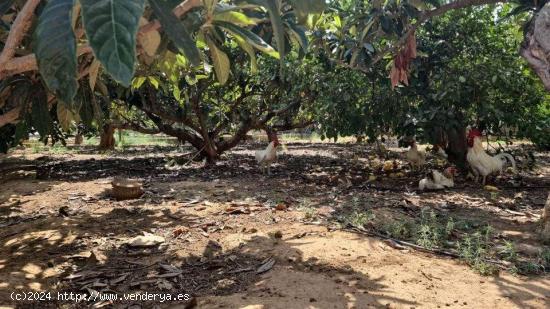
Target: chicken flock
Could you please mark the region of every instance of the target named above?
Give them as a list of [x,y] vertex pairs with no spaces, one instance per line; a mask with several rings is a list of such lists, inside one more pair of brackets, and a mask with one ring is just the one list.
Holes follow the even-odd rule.
[[[486,184],[487,176],[494,174],[501,174],[507,163],[510,163],[514,172],[516,172],[516,164],[514,159],[509,153],[501,153],[492,157],[486,153],[483,147],[481,139],[482,135],[480,131],[476,129],[469,129],[467,136],[467,143],[468,147],[466,159],[474,176],[476,182],[479,182],[479,178],[482,177],[482,185]],[[454,179],[458,172],[454,166],[449,166],[442,171],[434,170],[428,170],[424,177],[418,182],[418,190],[438,190],[454,187]],[[270,142],[264,150],[259,150],[255,152],[255,157],[262,173],[271,175],[271,164],[277,160],[277,149],[281,144],[279,141],[276,132],[268,135]],[[415,140],[410,142],[410,147],[404,155],[404,159],[410,164],[413,171],[422,169],[426,163],[427,155],[425,151],[419,150]],[[434,145],[432,152],[439,162],[445,160],[449,157],[441,145]],[[397,169],[398,164],[396,160],[391,161],[386,161],[380,165],[382,171],[388,173],[393,170]],[[445,165],[441,163],[437,165]]]

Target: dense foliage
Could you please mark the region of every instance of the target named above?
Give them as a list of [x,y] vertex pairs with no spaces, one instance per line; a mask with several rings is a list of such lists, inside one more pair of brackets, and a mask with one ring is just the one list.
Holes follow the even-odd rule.
[[[518,136],[530,138],[542,147],[549,147],[545,137],[548,133],[548,108],[550,101],[541,83],[517,52],[522,39],[521,17],[508,18],[512,6],[491,6],[482,8],[474,8],[455,11],[430,21],[416,33],[418,56],[411,64],[411,75],[408,80],[409,86],[399,86],[392,91],[386,67],[392,65],[392,61],[382,61],[357,73],[337,66],[332,59],[333,51],[324,49],[320,51],[319,59],[325,59],[324,64],[316,67],[321,73],[322,92],[318,101],[319,122],[326,136],[366,134],[372,141],[382,133],[393,132],[406,137],[415,136],[423,141],[446,145],[469,125],[477,126],[492,134],[514,133]],[[331,29],[324,33],[324,38],[331,38]]]
[[[67,131],[80,120],[81,98],[90,96],[82,93],[79,80],[88,79],[91,92],[107,97],[106,84],[114,82],[126,87],[132,84],[136,67],[152,75],[150,80],[155,80],[155,65],[178,55],[186,73],[195,68],[203,71],[209,77],[213,74],[219,84],[224,85],[230,79],[233,56],[228,54],[228,47],[240,49],[240,54],[248,55],[253,70],[257,70],[257,50],[283,62],[286,55],[296,45],[303,49],[307,48],[305,29],[301,25],[310,13],[321,14],[326,4],[321,0],[294,1],[262,0],[220,1],[216,0],[189,0],[185,1],[163,0],[114,1],[110,0],[58,0],[42,1],[38,0],[18,1],[11,0],[2,2],[0,13],[2,17],[0,67],[0,93],[9,101],[0,103],[0,128],[5,139],[3,149],[18,142],[37,126],[50,127],[49,131],[40,132],[48,135],[58,123]],[[43,119],[44,124],[20,122],[30,110],[28,101],[11,95],[18,87],[22,75],[32,83],[32,87],[22,88],[16,92],[23,92],[30,88],[49,94],[48,98],[40,101],[40,112],[56,107],[56,119]],[[11,134],[16,123],[24,134]],[[163,79],[173,81],[174,76],[167,75]],[[103,115],[95,113],[97,123]]]
[[[60,140],[79,123],[84,131],[111,132],[118,127],[151,133],[164,132],[189,142],[211,159],[238,143],[251,129],[280,130],[302,127],[315,122],[323,136],[335,138],[341,135],[366,135],[372,140],[387,132],[445,145],[460,158],[465,125],[479,126],[495,134],[505,131],[528,137],[543,147],[548,147],[548,102],[543,85],[548,89],[545,71],[540,69],[547,59],[538,58],[545,47],[537,30],[544,29],[546,1],[523,0],[508,4],[478,6],[502,1],[488,0],[425,1],[221,0],[141,0],[128,2],[108,0],[8,0],[0,4],[0,137],[0,150],[5,151],[33,132],[38,132],[43,141]],[[518,48],[527,63],[517,55]]]

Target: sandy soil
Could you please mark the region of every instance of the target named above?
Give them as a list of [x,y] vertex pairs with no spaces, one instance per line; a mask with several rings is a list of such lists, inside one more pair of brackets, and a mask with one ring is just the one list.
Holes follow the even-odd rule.
[[[379,175],[380,180],[372,187],[364,186],[364,178],[374,172],[370,167],[352,168],[337,160],[348,160],[355,155],[348,147],[328,144],[319,149],[309,145],[291,145],[274,169],[273,177],[260,175],[247,148],[238,149],[212,169],[204,169],[194,163],[177,170],[165,169],[158,156],[125,156],[90,154],[51,157],[36,161],[41,166],[38,179],[9,180],[0,186],[0,306],[27,308],[87,307],[91,304],[75,304],[52,301],[37,303],[11,301],[10,294],[14,291],[47,291],[186,292],[196,297],[198,308],[472,308],[548,308],[550,301],[550,278],[548,274],[526,277],[503,271],[494,276],[481,276],[460,260],[419,252],[410,248],[397,248],[381,239],[341,230],[335,224],[333,217],[351,198],[361,196],[366,208],[376,211],[378,219],[403,213],[403,199],[415,207],[428,207],[489,222],[505,237],[523,245],[525,255],[534,247],[543,248],[536,240],[536,226],[548,188],[544,187],[550,175],[547,164],[543,164],[529,176],[528,184],[538,184],[536,189],[506,190],[496,197],[474,185],[466,185],[457,191],[416,194],[405,191],[415,185],[417,175],[408,173],[402,180]],[[122,174],[139,177],[145,181],[146,194],[138,200],[116,201],[109,196],[111,178]],[[97,302],[95,307],[138,308],[186,308],[190,303],[120,302]],[[144,232],[165,237],[165,243],[151,248],[132,248],[125,243]],[[315,217],[309,219],[302,206],[304,198],[314,205]],[[272,261],[274,265],[261,274],[256,269]]]

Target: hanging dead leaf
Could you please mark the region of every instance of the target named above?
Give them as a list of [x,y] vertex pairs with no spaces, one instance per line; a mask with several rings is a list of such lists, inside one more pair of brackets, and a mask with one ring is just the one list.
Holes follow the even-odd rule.
[[97,59],[94,59],[90,66],[89,71],[89,84],[92,91],[96,88],[95,87],[97,79],[99,73],[100,63]]
[[[161,41],[161,37],[158,31],[149,31],[149,32],[138,34],[138,41],[140,45],[141,45],[147,56],[151,57],[155,56],[157,50],[160,45]],[[148,20],[142,17],[140,20],[140,27],[148,23]]]
[[408,80],[408,73],[405,69],[401,70],[401,72],[400,79],[403,84],[407,86],[409,85]]
[[413,32],[408,36],[404,46],[400,49],[394,57],[394,64],[390,73],[390,77],[392,86],[393,87],[397,86],[400,82],[405,85],[409,85],[408,76],[412,59],[417,58],[417,49],[415,33]]
[[390,75],[391,83],[392,87],[396,87],[398,85],[399,81],[399,71],[394,65],[391,70]]
[[78,121],[80,120],[78,115],[71,110],[65,103],[59,102],[58,101],[57,108],[57,114],[59,122],[62,127],[64,131],[69,131],[73,123]]

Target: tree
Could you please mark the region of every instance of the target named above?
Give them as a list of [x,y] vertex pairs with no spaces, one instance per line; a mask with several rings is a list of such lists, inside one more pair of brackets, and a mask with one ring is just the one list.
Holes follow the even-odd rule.
[[[0,13],[4,26],[1,33],[0,78],[4,82],[0,91],[12,92],[16,89],[13,80],[23,75],[32,77],[32,82],[36,85],[41,84],[49,98],[44,108],[48,110],[57,105],[59,123],[67,130],[78,117],[80,105],[76,98],[79,88],[78,79],[88,79],[93,91],[101,87],[101,72],[105,70],[116,82],[129,87],[134,75],[137,54],[141,63],[147,64],[163,57],[167,50],[182,55],[190,65],[197,66],[205,62],[212,63],[218,81],[223,84],[227,81],[230,75],[229,65],[231,60],[218,44],[227,37],[249,55],[254,64],[257,50],[279,59],[282,63],[287,53],[286,49],[290,42],[304,43],[305,34],[297,22],[307,19],[308,13],[321,13],[325,4],[323,0],[291,1],[261,0],[228,1],[206,0],[167,1],[161,0],[114,1],[110,0],[82,0],[76,3],[72,0],[41,1],[37,0],[17,1],[12,0],[2,2]],[[0,127],[4,135],[12,131],[12,125],[19,123],[31,109],[26,102],[14,102],[10,104],[1,104]],[[292,36],[287,35],[286,28],[292,29]],[[27,38],[30,30],[33,34],[32,39]]]
[[[423,2],[390,1],[384,2],[343,1],[334,4],[324,18],[312,23],[316,30],[312,42],[322,56],[334,64],[362,72],[383,89],[390,81],[395,94],[383,94],[387,106],[392,105],[390,114],[383,112],[373,119],[375,129],[380,126],[375,123],[385,118],[389,122],[399,116],[403,121],[392,127],[398,133],[411,136],[418,135],[429,142],[448,145],[448,150],[455,162],[464,165],[466,148],[463,128],[468,124],[480,124],[494,133],[505,124],[510,126],[519,125],[521,135],[530,137],[544,147],[541,137],[550,129],[544,121],[532,119],[546,119],[548,102],[544,100],[543,88],[533,78],[517,55],[523,36],[519,30],[524,20],[531,18],[529,13],[521,13],[533,9],[532,2],[515,6],[509,5],[470,7],[499,1],[456,1],[443,4],[437,1]],[[499,22],[495,23],[493,14],[500,11]],[[390,70],[390,76],[377,77],[376,74],[385,74]],[[539,3],[533,7],[540,10],[543,6]],[[494,57],[503,53],[504,57]],[[406,111],[405,115],[396,111]],[[438,124],[446,124],[444,129]],[[387,87],[381,92],[390,91]],[[448,114],[456,118],[449,119]]]
[[416,1],[374,1],[370,2],[349,0],[330,3],[332,7],[330,17],[314,23],[320,30],[332,34],[320,41],[321,48],[339,42],[339,47],[330,49],[330,58],[335,62],[346,67],[367,72],[368,68],[382,60],[390,54],[392,58],[390,75],[393,87],[399,83],[408,84],[409,65],[412,59],[416,58],[416,32],[425,22],[454,10],[460,10],[471,7],[499,3],[513,3],[517,5],[511,13],[512,15],[521,14],[528,12],[528,19],[520,54],[525,58],[542,81],[548,91],[550,91],[550,74],[547,56],[549,50],[550,32],[546,31],[550,24],[550,6],[544,1],[519,0],[515,1],[497,0],[467,0],[445,1],[436,0]]
[[419,135],[423,139],[434,144],[446,146],[448,152],[455,163],[465,166],[464,157],[467,148],[464,142],[465,126],[470,125],[486,130],[489,134],[500,135],[505,127],[513,127],[518,129],[520,134],[539,124],[533,122],[533,116],[537,115],[537,109],[550,103],[546,98],[546,94],[542,85],[527,67],[526,62],[517,55],[517,47],[521,41],[520,29],[515,21],[505,18],[510,12],[510,7],[499,7],[471,8],[453,12],[427,23],[424,28],[417,33],[419,57],[411,63],[412,73],[409,87],[400,87],[397,91],[402,92],[404,99],[413,106],[406,121],[398,126],[403,135]]
[[[307,81],[299,70],[290,70],[283,77],[279,76],[277,63],[269,58],[258,57],[259,70],[253,75],[245,64],[245,57],[234,56],[233,77],[223,84],[206,72],[206,68],[189,67],[181,63],[178,68],[177,56],[173,61],[167,60],[160,66],[171,71],[176,70],[180,76],[173,81],[162,76],[171,76],[174,72],[157,73],[146,78],[136,77],[133,89],[114,87],[110,92],[114,95],[113,99],[124,103],[134,116],[147,117],[150,121],[147,128],[153,131],[157,130],[171,136],[177,137],[181,142],[188,142],[199,152],[198,159],[206,158],[209,163],[213,163],[221,154],[237,145],[246,135],[251,130],[279,131],[302,127],[311,124],[311,119],[307,115],[307,106],[311,105],[315,97],[314,92],[306,88],[309,84],[293,82],[300,79]],[[290,56],[285,66],[294,66],[299,62]],[[232,55],[237,50],[228,50],[228,54]]]
[[[351,72],[332,58],[339,51],[349,51],[348,57],[360,58],[357,51],[350,52],[347,37],[339,37],[340,30],[333,28],[315,33],[313,44],[322,42],[322,48],[317,48],[318,58],[314,76],[320,90],[315,106],[318,111],[316,118],[324,134],[329,137],[363,134],[375,141],[381,133],[392,132],[408,139],[414,136],[419,140],[445,146],[453,162],[465,168],[465,127],[470,124],[480,126],[488,132],[497,135],[506,127],[517,128],[517,136],[530,138],[544,147],[544,132],[550,129],[547,123],[549,101],[543,86],[516,51],[522,40],[522,34],[516,17],[509,17],[513,7],[507,5],[496,7],[469,8],[449,12],[439,18],[427,21],[424,26],[416,31],[418,56],[410,62],[410,72],[409,85],[392,88],[387,67],[393,65],[392,61],[380,61],[360,71]],[[367,45],[361,51],[370,54],[374,47]],[[333,23],[346,28],[342,20]]]

